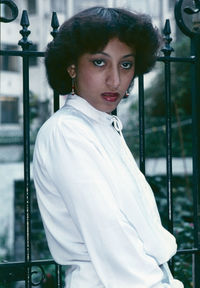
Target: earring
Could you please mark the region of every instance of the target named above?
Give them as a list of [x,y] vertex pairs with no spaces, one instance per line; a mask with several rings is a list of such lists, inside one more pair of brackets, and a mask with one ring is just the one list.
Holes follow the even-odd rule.
[[124,98],[128,98],[130,94],[128,90],[125,92]]
[[75,78],[76,77],[72,78],[72,89],[71,94],[74,95],[75,93]]

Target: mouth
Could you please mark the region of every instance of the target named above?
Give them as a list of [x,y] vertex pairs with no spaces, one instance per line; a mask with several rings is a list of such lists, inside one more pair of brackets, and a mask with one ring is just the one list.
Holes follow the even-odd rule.
[[117,100],[120,96],[120,94],[119,93],[105,92],[106,93],[102,93],[101,95],[103,98],[105,100],[109,102],[113,102],[117,101]]

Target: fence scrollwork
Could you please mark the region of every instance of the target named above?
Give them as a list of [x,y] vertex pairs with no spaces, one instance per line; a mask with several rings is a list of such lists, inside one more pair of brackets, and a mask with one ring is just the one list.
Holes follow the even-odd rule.
[[0,22],[2,22],[6,23],[14,21],[17,17],[18,15],[18,11],[19,13],[17,5],[11,0],[0,0],[0,4],[3,4],[9,7],[11,11],[12,16],[11,18],[1,17],[0,18]]
[[44,280],[46,276],[45,277],[45,272],[43,267],[40,265],[36,265],[38,266],[33,266],[32,269],[31,274],[32,278],[31,276],[32,280],[31,281],[32,286],[38,286],[43,283]]
[[197,0],[191,1],[191,6],[186,5],[184,0],[177,0],[175,7],[175,18],[178,26],[182,32],[186,35],[191,38],[197,34],[200,34],[200,17],[198,18],[199,20],[196,24],[194,20],[192,27],[188,27],[188,26],[184,18],[186,17],[184,16],[197,16],[198,13],[200,13],[200,0]]

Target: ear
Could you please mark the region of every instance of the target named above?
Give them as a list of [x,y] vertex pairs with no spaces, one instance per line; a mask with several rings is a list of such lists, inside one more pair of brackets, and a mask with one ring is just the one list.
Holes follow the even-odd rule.
[[67,69],[67,73],[68,72],[71,78],[75,78],[76,76],[76,68],[74,64],[70,65]]

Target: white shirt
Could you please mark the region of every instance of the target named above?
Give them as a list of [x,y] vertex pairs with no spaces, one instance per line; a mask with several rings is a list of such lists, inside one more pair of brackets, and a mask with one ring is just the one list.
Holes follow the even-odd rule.
[[72,265],[67,272],[66,283],[68,288],[156,288],[183,287],[181,282],[174,280],[166,263],[176,252],[176,246],[174,237],[162,227],[153,194],[143,175],[138,168],[124,141],[121,131],[121,123],[118,118],[97,110],[82,98],[76,95],[68,95],[66,104],[47,121],[40,130],[38,134],[35,147],[33,164],[34,170],[34,180],[37,193],[38,202],[42,217],[49,247],[52,255],[56,262],[63,265]]

